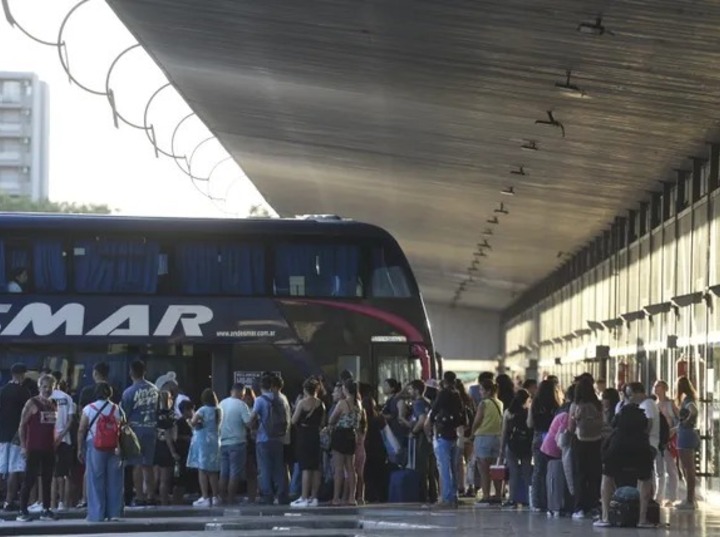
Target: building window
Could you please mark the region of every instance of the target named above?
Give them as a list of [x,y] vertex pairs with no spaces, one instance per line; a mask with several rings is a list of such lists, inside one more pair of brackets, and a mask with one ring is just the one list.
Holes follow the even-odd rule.
[[20,81],[9,80],[2,83],[2,92],[0,95],[0,101],[8,103],[21,103],[21,94],[22,90]]

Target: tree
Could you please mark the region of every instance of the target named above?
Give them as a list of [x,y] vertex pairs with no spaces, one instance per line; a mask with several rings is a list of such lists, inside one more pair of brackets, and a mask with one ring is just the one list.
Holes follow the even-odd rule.
[[78,204],[71,202],[55,202],[47,200],[34,201],[28,197],[22,196],[10,196],[4,193],[0,192],[0,211],[5,212],[31,212],[54,213],[79,213],[102,214],[109,214],[113,211],[106,205],[86,204]]
[[267,208],[261,205],[258,204],[250,206],[248,217],[267,218],[271,216]]

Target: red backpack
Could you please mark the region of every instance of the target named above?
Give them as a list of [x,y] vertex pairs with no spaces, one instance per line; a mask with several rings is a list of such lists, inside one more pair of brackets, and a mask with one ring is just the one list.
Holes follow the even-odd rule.
[[106,415],[102,412],[110,402],[106,402],[99,410],[93,405],[90,407],[97,412],[90,425],[90,429],[95,422],[96,428],[93,440],[93,446],[100,451],[111,451],[116,449],[119,444],[120,424],[115,414],[115,406],[113,403],[111,412]]

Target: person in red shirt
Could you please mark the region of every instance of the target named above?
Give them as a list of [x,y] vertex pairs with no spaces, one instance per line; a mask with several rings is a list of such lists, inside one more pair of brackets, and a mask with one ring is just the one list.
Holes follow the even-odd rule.
[[37,477],[41,476],[42,486],[43,510],[40,516],[41,520],[56,520],[55,514],[50,510],[51,490],[55,461],[55,451],[56,447],[55,428],[57,413],[56,402],[50,398],[57,381],[50,375],[44,375],[38,381],[39,395],[29,399],[23,409],[20,422],[19,435],[22,452],[27,462],[25,476],[20,495],[20,513],[16,520],[24,522],[33,520],[28,511],[29,496],[33,487],[37,482]]

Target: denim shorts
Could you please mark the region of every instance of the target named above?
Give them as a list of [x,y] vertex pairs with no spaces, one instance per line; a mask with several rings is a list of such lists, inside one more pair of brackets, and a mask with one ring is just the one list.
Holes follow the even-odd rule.
[[137,436],[140,444],[141,452],[139,456],[129,459],[124,463],[128,466],[140,466],[149,467],[154,466],[155,452],[157,437],[157,433],[155,428],[143,427],[133,427],[133,430]]
[[221,446],[221,454],[220,473],[221,479],[230,479],[244,481],[246,478],[247,443],[240,444]]
[[700,440],[698,434],[694,428],[682,427],[678,427],[677,432],[677,449],[684,449],[697,450],[700,446]]
[[8,442],[8,443],[0,443],[0,474],[5,475],[25,472],[26,467],[26,463],[25,459],[22,455],[21,449],[19,445]]
[[495,435],[479,435],[474,438],[474,454],[477,459],[497,459],[500,455],[500,437]]

